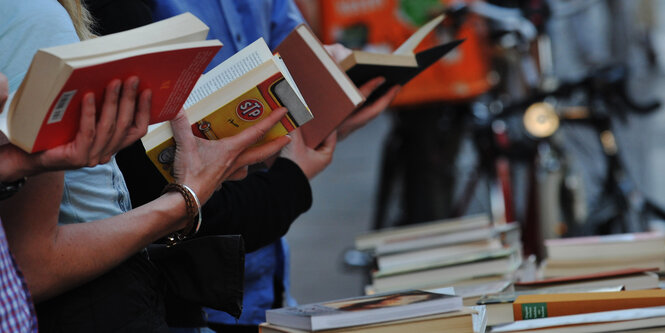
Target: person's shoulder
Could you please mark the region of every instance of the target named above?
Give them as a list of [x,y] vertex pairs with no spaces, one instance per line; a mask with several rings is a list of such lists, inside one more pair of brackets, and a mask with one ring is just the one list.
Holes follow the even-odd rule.
[[32,25],[50,26],[58,29],[64,26],[72,26],[71,21],[64,7],[57,0],[31,0],[29,1],[0,1],[0,10],[4,20],[12,21],[16,23],[20,23]]
[[9,79],[11,92],[15,90],[23,78],[33,56],[36,51],[41,48],[78,42],[78,37],[71,21],[65,9],[55,0],[31,0],[29,1],[0,1],[0,47],[3,51],[0,55],[0,69]]

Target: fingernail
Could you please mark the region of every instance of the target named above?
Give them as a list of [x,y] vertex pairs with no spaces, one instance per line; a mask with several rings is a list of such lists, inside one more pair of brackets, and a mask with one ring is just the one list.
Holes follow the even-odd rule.
[[378,80],[377,85],[378,86],[386,82],[386,79],[382,77]]
[[132,89],[135,90],[137,89],[139,84],[139,80],[137,78],[132,84]]
[[117,95],[118,94],[120,93],[121,85],[119,82],[118,84],[116,84],[114,91]]
[[86,98],[86,103],[91,104],[91,105],[94,104],[94,94],[88,94],[88,96]]

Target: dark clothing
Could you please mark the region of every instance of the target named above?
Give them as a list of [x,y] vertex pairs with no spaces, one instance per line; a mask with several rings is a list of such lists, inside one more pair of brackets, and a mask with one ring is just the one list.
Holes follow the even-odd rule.
[[98,35],[106,35],[127,30],[148,24],[153,22],[152,13],[150,6],[150,0],[84,0],[85,4],[95,19],[94,32]]
[[[272,243],[287,232],[291,224],[301,214],[309,209],[312,203],[312,194],[308,179],[297,165],[288,159],[278,158],[269,170],[252,173],[242,181],[225,182],[220,190],[215,193],[203,207],[203,224],[198,235],[240,234],[244,238],[246,251],[251,252]],[[117,154],[116,159],[125,179],[134,208],[153,200],[159,196],[166,182],[156,168],[148,159],[141,143],[138,142]]]
[[96,279],[48,301],[43,302],[37,305],[40,332],[61,332],[65,333],[84,332],[110,333],[115,332],[169,332],[164,317],[163,295],[165,288],[165,283],[156,267],[146,258],[145,254],[141,253],[132,257],[116,268]]

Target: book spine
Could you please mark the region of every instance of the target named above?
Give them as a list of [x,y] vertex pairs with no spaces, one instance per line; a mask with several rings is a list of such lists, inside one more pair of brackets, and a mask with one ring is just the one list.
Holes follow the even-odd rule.
[[571,300],[552,302],[543,302],[521,303],[516,301],[513,305],[514,320],[523,320],[543,318],[596,312],[617,310],[633,308],[651,307],[665,305],[665,297],[642,297],[640,298],[606,299],[580,300]]

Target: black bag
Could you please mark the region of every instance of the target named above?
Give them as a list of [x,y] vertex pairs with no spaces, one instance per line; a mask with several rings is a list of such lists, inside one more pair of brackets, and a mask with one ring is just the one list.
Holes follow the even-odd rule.
[[[241,235],[223,235],[221,236],[207,236],[186,240],[173,246],[168,247],[160,244],[151,245],[148,249],[150,259],[159,269],[163,274],[167,285],[168,293],[172,295],[174,300],[179,298],[193,305],[204,306],[223,311],[237,318],[241,315],[242,308],[244,271],[244,243]],[[167,309],[169,304],[167,296]]]

